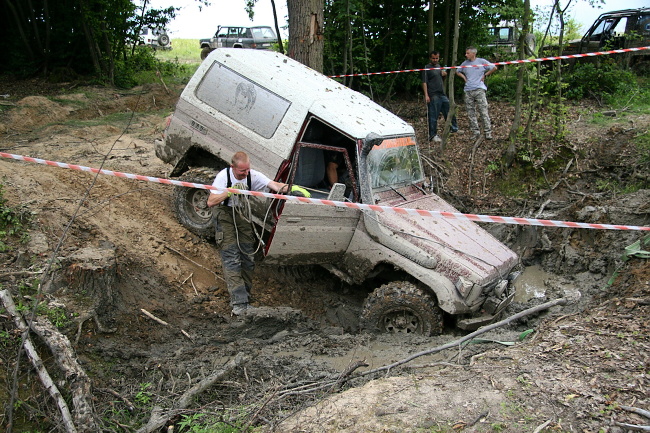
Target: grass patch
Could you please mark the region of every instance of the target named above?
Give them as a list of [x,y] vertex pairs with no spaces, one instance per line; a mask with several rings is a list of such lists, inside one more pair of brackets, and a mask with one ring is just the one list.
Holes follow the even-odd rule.
[[104,116],[87,120],[71,119],[62,124],[64,125],[77,128],[107,125],[111,125],[117,127],[124,127],[144,116],[144,113],[116,112]]
[[195,64],[198,66],[201,62],[200,54],[201,52],[198,39],[172,39],[172,50],[156,50],[156,57],[162,61],[177,62],[183,64]]

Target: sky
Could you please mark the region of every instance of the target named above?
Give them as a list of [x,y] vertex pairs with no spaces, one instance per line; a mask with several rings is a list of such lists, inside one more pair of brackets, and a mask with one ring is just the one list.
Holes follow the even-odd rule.
[[[275,28],[272,9],[270,0],[258,0],[255,9],[254,21],[250,21],[245,11],[245,0],[212,0],[210,6],[199,11],[199,3],[194,0],[151,0],[151,7],[160,8],[173,6],[182,8],[177,14],[177,18],[169,25],[169,33],[171,38],[188,39],[210,38],[215,32],[218,25],[268,25]],[[588,0],[573,0],[574,5],[568,15],[582,24],[582,32],[586,31],[601,13],[626,8],[634,8],[647,7],[650,0],[605,0],[605,4],[598,9],[590,6]],[[287,7],[285,0],[275,0],[280,27],[286,26]],[[544,7],[548,9],[554,0],[531,0],[531,7]],[[280,30],[284,39],[289,38],[285,30]],[[566,0],[561,0],[564,4]]]
[[[168,32],[171,38],[188,39],[195,39],[208,38],[214,35],[219,25],[234,25],[239,26],[266,25],[270,26],[275,30],[274,18],[270,0],[258,0],[254,10],[254,19],[251,23],[245,10],[245,0],[210,0],[211,5],[199,11],[199,3],[195,0],[152,0],[150,4],[152,8],[162,8],[172,6],[182,8],[177,13],[177,18],[168,25]],[[287,7],[286,0],[275,0],[278,18],[280,27],[286,26]],[[283,38],[288,39],[288,32],[281,30]]]

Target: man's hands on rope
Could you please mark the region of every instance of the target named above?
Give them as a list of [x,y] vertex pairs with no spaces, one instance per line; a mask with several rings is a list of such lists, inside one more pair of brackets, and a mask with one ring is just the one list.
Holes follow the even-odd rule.
[[[242,186],[238,184],[234,185],[230,188],[237,189],[242,189]],[[234,194],[237,194],[229,191],[227,195],[228,199],[229,198]]]

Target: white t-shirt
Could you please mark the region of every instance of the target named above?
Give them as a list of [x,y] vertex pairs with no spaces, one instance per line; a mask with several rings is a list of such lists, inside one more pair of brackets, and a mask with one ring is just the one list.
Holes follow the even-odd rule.
[[[227,172],[229,172],[231,183],[231,188],[236,188],[244,190],[248,190],[248,182],[247,178],[238,181],[233,174],[232,167],[229,167],[219,172],[212,183],[213,186],[221,190],[222,193],[227,187]],[[250,170],[251,180],[251,191],[260,191],[267,192],[268,190],[267,186],[272,181],[266,176],[258,171],[252,169]],[[236,201],[236,196],[232,195],[227,205],[231,206],[235,205]],[[219,191],[211,190],[211,193],[218,195]]]

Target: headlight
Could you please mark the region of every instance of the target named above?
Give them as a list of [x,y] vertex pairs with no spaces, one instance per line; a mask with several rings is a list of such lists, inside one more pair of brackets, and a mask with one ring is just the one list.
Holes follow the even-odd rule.
[[473,283],[462,276],[459,276],[459,277],[455,284],[456,289],[465,297],[473,286],[474,285]]
[[502,280],[497,283],[497,284],[494,289],[495,296],[499,298],[502,296],[508,285],[508,280]]

